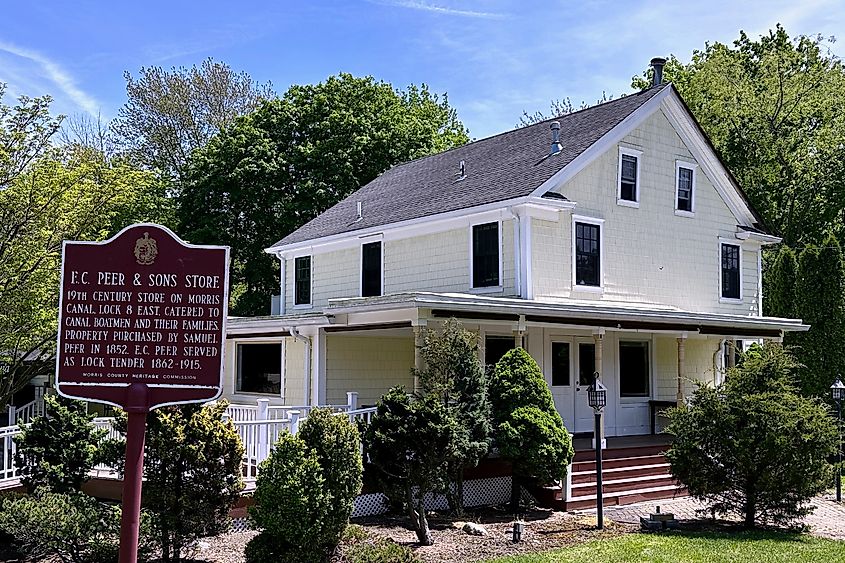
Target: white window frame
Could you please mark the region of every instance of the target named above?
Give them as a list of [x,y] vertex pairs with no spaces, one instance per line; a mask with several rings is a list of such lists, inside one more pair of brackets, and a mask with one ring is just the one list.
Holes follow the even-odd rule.
[[[696,194],[697,172],[698,164],[686,161],[676,160],[675,173],[675,187],[674,212],[675,216],[690,217],[695,217],[696,199]],[[678,204],[680,173],[681,168],[691,169],[692,173],[692,180],[690,196],[691,198],[691,211],[679,210]]]
[[[503,223],[501,219],[491,221],[489,220],[478,220],[471,222],[468,229],[469,237],[469,292],[478,294],[502,292],[504,287],[503,270]],[[497,223],[498,243],[498,276],[499,282],[497,286],[474,287],[474,271],[473,266],[474,262],[473,235],[474,226],[489,224],[491,223]]]
[[[620,146],[619,149],[617,177],[617,205],[635,208],[639,208],[640,204],[641,169],[642,151],[636,149]],[[635,201],[626,200],[621,198],[622,182],[622,160],[625,155],[636,158],[636,172],[635,195]]]
[[[292,284],[293,288],[292,303],[293,309],[308,309],[313,308],[313,304],[314,298],[313,293],[314,271],[314,254],[302,254],[292,258],[293,264],[292,271],[293,269],[293,277]],[[310,285],[309,290],[309,302],[306,304],[296,304],[296,259],[310,257],[310,272],[309,281]]]
[[[604,219],[578,215],[572,215],[571,234],[571,281],[572,291],[579,291],[599,293],[603,292],[604,288],[605,268],[605,259],[604,244],[605,238]],[[576,266],[576,223],[582,223],[595,225],[599,226],[599,270],[599,286],[591,286],[577,285]]]
[[[621,404],[640,403],[650,401],[654,395],[655,379],[655,345],[654,338],[638,338],[634,336],[621,336],[616,343],[616,368],[619,380],[616,394]],[[629,342],[646,343],[648,347],[647,353],[649,365],[649,372],[647,376],[648,390],[647,395],[623,396],[621,392],[621,356],[619,350],[623,342]]]
[[[719,292],[718,294],[720,303],[738,304],[743,302],[743,248],[739,241],[733,241],[728,239],[720,238],[719,241],[718,264],[718,274],[719,278],[718,287]],[[735,246],[739,248],[739,298],[729,298],[723,297],[723,289],[722,252],[722,248],[726,245]]]
[[384,283],[385,275],[385,264],[384,259],[385,243],[382,237],[380,236],[377,238],[373,238],[369,240],[362,240],[359,246],[359,287],[358,296],[363,298],[363,246],[367,244],[376,243],[376,242],[380,243],[380,277],[381,291],[379,296],[368,296],[371,297],[379,297],[385,295],[385,287]]
[[[278,338],[258,337],[256,338],[238,338],[232,339],[233,348],[231,363],[233,376],[232,385],[232,394],[236,396],[244,396],[260,398],[272,398],[276,397],[285,399],[286,374],[285,370],[286,366],[286,337]],[[240,382],[240,356],[239,349],[240,345],[251,345],[254,344],[278,344],[281,346],[280,355],[280,393],[278,394],[241,391],[238,389]]]

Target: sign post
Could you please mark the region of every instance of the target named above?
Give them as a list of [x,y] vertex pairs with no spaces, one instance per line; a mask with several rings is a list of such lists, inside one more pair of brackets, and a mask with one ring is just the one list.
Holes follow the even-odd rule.
[[102,243],[65,241],[63,248],[56,382],[57,393],[65,397],[109,404],[126,410],[128,419],[121,527],[120,563],[135,563],[137,559],[146,420],[149,411],[160,406],[211,401],[222,392],[223,356],[228,297],[228,247],[188,245],[166,228],[155,224],[135,224],[124,229],[113,238]]

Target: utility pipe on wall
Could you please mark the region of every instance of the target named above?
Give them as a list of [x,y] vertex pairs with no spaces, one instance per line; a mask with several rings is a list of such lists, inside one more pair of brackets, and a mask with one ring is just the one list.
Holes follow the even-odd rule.
[[310,338],[303,335],[298,331],[297,327],[292,326],[287,328],[291,336],[305,344],[304,373],[304,389],[303,405],[311,405],[310,397],[311,395],[311,342]]

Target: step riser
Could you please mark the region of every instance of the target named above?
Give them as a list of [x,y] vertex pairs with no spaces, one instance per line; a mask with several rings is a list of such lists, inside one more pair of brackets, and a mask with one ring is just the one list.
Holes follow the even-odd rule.
[[[631,495],[619,495],[603,496],[603,506],[611,506],[624,505],[653,500],[671,499],[682,496],[688,496],[686,489],[669,491],[661,491]],[[561,502],[558,504],[562,510],[579,510],[595,508],[596,504],[595,498],[589,500]]]
[[[654,455],[640,456],[633,458],[614,458],[602,460],[602,467],[605,469],[617,468],[629,466],[652,465],[662,463],[667,463],[665,456],[659,454]],[[595,459],[587,461],[579,461],[573,462],[573,471],[579,472],[582,471],[594,471],[595,467]]]
[[[670,475],[669,467],[663,466],[661,467],[634,467],[626,468],[622,471],[603,471],[603,476],[605,480],[639,477]],[[581,474],[573,474],[572,479],[572,485],[586,483],[594,483],[596,479],[596,474],[593,470],[592,472]]]
[[[614,493],[623,493],[638,488],[646,488],[662,486],[677,485],[676,480],[670,476],[663,476],[633,483],[604,483],[602,489],[605,494]],[[582,484],[572,487],[572,493],[574,497],[585,495],[595,494],[596,484],[594,483]]]
[[[629,457],[647,456],[654,455],[662,455],[669,447],[661,444],[656,446],[647,446],[611,449],[604,449],[602,455],[603,459],[611,459]],[[595,460],[595,450],[582,450],[576,452],[574,458],[574,462],[591,461]]]

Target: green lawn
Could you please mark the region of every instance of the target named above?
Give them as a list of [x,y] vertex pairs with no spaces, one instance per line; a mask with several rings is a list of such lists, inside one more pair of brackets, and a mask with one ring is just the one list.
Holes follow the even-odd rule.
[[628,534],[611,539],[591,541],[571,547],[540,553],[491,560],[490,563],[546,563],[557,562],[588,563],[608,562],[703,563],[762,563],[845,562],[845,541],[835,541],[816,538],[807,535],[767,532],[742,532],[732,533],[710,532],[674,532],[665,534]]

